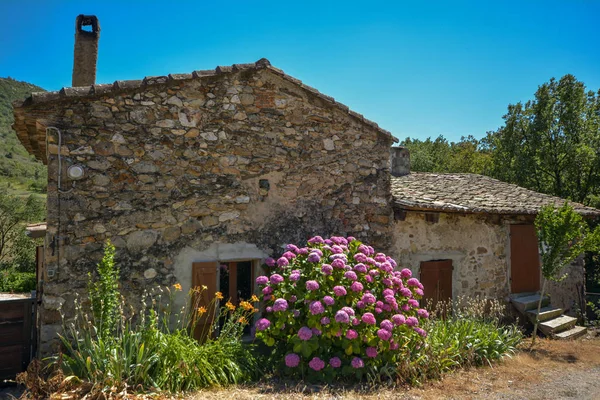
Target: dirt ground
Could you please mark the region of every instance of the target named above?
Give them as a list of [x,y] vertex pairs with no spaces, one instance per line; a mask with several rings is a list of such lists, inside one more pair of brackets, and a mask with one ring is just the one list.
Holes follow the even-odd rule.
[[545,399],[600,399],[600,337],[572,341],[561,341],[539,340],[532,352],[527,350],[529,342],[524,343],[523,350],[513,357],[491,366],[457,371],[446,376],[443,380],[429,383],[422,388],[398,389],[382,389],[374,391],[340,388],[324,388],[316,386],[299,386],[292,388],[284,388],[261,384],[255,386],[203,391],[189,398],[193,400],[217,400],[234,399],[238,400],[263,399],[397,399],[425,400],[436,399],[526,399],[530,400]]
[[[503,399],[600,399],[600,337],[569,341],[538,340],[533,352],[528,350],[528,341],[523,345],[523,349],[515,356],[489,367],[474,368],[467,370],[460,370],[447,375],[443,380],[429,383],[420,388],[406,388],[369,390],[357,388],[341,387],[325,387],[314,385],[299,385],[292,387],[286,387],[264,382],[249,386],[235,386],[230,388],[206,390],[185,397],[185,400],[316,399],[379,399],[383,400],[400,399],[420,400],[441,399],[484,399],[488,400]],[[0,400],[18,398],[20,391],[16,388],[0,389]],[[132,399],[162,399],[166,397],[152,395],[145,397],[126,396]],[[61,399],[72,399],[81,397],[62,394],[54,398]]]

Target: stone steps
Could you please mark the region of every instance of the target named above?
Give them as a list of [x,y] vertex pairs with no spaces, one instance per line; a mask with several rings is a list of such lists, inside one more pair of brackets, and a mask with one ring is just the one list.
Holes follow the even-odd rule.
[[576,325],[577,318],[572,317],[565,315],[561,315],[561,316],[539,323],[539,328],[542,333],[547,336],[551,336],[560,332],[568,330],[572,328]]
[[587,333],[587,328],[580,326],[576,326],[572,328],[559,333],[554,335],[554,338],[561,340],[573,340],[583,336]]
[[[540,322],[546,321],[559,316],[563,314],[563,309],[559,308],[555,308],[551,306],[547,306],[540,309],[539,318]],[[529,310],[524,313],[532,323],[535,323],[538,312],[537,313],[537,306],[535,309]]]
[[[587,331],[586,327],[576,326],[577,319],[563,314],[563,309],[553,307],[550,303],[550,298],[547,296],[542,296],[542,307],[539,314],[539,322],[538,329],[546,336],[555,339],[561,340],[576,339],[584,335]],[[525,316],[531,323],[535,324],[537,313],[538,303],[541,297],[539,293],[523,293],[510,295],[510,301],[519,312]]]
[[[520,313],[525,314],[526,311],[537,309],[540,298],[540,294],[532,294],[534,295],[529,295],[518,297],[511,298],[511,302]],[[544,296],[542,300],[542,307],[548,306],[550,303],[550,299],[548,296]]]

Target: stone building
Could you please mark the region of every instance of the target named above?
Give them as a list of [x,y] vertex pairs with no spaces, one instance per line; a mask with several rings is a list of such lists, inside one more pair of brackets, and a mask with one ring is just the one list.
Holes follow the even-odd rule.
[[[59,309],[71,316],[74,294],[85,292],[87,276],[101,257],[103,244],[108,238],[116,246],[122,286],[131,303],[138,302],[145,287],[181,283],[185,292],[193,285],[203,284],[235,297],[248,297],[263,259],[279,252],[285,243],[301,243],[313,235],[352,235],[392,255],[418,273],[436,269],[435,278],[446,284],[450,264],[450,295],[464,294],[503,297],[511,292],[511,226],[530,223],[541,204],[562,201],[481,176],[409,173],[409,154],[402,148],[390,149],[396,140],[390,133],[326,95],[273,67],[265,58],[254,63],[105,84],[95,84],[95,61],[99,31],[97,20],[85,16],[77,21],[73,87],[54,92],[36,93],[24,101],[14,104],[15,129],[25,148],[48,166],[48,212],[44,260],[41,273],[39,318],[42,354],[50,351],[48,345],[60,327]],[[577,205],[579,212],[597,216],[599,211]],[[538,257],[528,241],[528,257]],[[430,260],[446,260],[431,269]],[[80,29],[86,24],[92,25],[92,32]]]

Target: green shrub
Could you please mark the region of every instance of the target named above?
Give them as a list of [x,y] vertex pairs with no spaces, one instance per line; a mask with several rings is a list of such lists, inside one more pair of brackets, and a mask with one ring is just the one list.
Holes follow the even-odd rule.
[[13,268],[8,268],[4,269],[0,269],[0,292],[21,293],[26,293],[36,289],[37,284],[36,279],[36,274],[31,272],[20,272]]
[[[198,307],[203,288],[189,292],[187,305],[174,314],[171,309],[175,292],[182,289],[178,284],[166,289],[158,288],[143,296],[141,309],[136,312],[131,308],[127,309],[117,290],[118,280],[118,270],[113,263],[114,249],[109,244],[105,250],[105,255],[98,268],[98,280],[89,279],[91,310],[84,310],[79,299],[75,299],[76,316],[72,322],[63,319],[64,333],[60,336],[65,352],[53,358],[54,364],[62,369],[63,373],[89,382],[104,391],[131,388],[138,390],[160,390],[174,392],[193,390],[205,387],[231,384],[254,378],[260,373],[260,367],[251,345],[243,345],[241,339],[244,328],[256,309],[250,302],[242,301],[238,308],[228,302],[225,307],[219,307],[218,298],[213,299],[208,307]],[[198,319],[203,316],[214,317],[207,336],[202,344],[194,339],[193,335]],[[219,329],[218,320],[226,320]]]
[[498,301],[475,298],[461,298],[453,303],[443,304],[437,308],[442,312],[434,312],[426,327],[428,334],[424,348],[419,352],[413,353],[412,357],[400,366],[399,377],[401,381],[412,384],[419,384],[428,379],[438,379],[446,372],[455,368],[463,366],[477,366],[488,364],[514,354],[524,335],[516,325],[504,325],[500,322],[504,316],[503,307]]
[[378,373],[403,359],[407,350],[421,346],[427,332],[421,328],[429,313],[420,307],[418,300],[423,294],[423,286],[408,269],[395,271],[396,261],[353,238],[333,237],[327,240],[315,235],[302,249],[290,243],[280,259],[267,259],[267,264],[274,268],[270,276],[259,276],[256,281],[262,291],[267,313],[256,323],[257,337],[273,349],[274,358],[283,373],[313,381],[328,381],[341,378],[362,378],[369,373]]

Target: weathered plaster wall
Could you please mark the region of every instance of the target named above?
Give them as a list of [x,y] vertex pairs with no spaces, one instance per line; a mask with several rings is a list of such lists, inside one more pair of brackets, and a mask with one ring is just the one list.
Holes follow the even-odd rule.
[[[116,245],[123,289],[133,304],[148,285],[181,283],[188,287],[191,263],[228,247],[230,252],[249,251],[254,259],[273,254],[285,243],[304,241],[313,234],[355,235],[382,249],[389,248],[391,233],[389,154],[392,138],[307,91],[267,70],[253,70],[171,82],[120,93],[35,106],[45,125],[58,127],[62,133],[63,194],[57,191],[58,157],[58,137],[54,132],[49,135],[48,231],[47,236],[46,268],[55,275],[46,277],[43,303],[40,309],[42,324],[42,352],[48,351],[46,344],[59,324],[58,303],[69,316],[73,294],[85,290],[87,276],[102,255],[102,243],[108,238]],[[66,166],[81,164],[86,172],[85,179],[72,183],[65,176]]]
[[426,222],[424,213],[408,212],[404,221],[394,221],[394,236],[393,255],[397,257],[400,266],[410,268],[417,277],[420,272],[420,261],[451,259],[453,263],[452,286],[453,299],[459,296],[480,296],[494,298],[504,298],[509,294],[507,256],[506,249],[508,245],[508,227],[496,219],[470,214],[464,215],[441,213],[437,223]]

